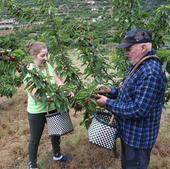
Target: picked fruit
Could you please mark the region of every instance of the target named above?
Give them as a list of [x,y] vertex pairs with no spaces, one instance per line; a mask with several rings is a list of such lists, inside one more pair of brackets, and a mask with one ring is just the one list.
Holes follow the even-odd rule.
[[111,88],[107,87],[104,85],[98,85],[96,88],[96,93],[101,94],[106,94],[111,92]]
[[92,94],[91,97],[91,98],[96,99],[100,99],[100,96],[96,94]]

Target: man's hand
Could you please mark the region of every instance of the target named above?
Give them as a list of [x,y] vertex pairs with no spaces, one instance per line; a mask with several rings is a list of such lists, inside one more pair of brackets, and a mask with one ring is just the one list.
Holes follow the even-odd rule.
[[111,93],[111,88],[109,87],[107,87],[103,85],[98,85],[96,88],[96,93],[101,94],[107,94]]
[[96,100],[96,104],[97,102],[98,106],[103,107],[107,106],[106,105],[106,101],[108,98],[107,97],[102,95],[98,95],[100,98]]

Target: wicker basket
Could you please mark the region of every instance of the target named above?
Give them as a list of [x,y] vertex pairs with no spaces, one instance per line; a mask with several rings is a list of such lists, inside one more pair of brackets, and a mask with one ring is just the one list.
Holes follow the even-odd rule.
[[47,114],[46,117],[47,122],[48,134],[51,135],[60,135],[58,136],[64,135],[72,131],[73,129],[72,121],[71,120],[69,114],[69,112],[65,112],[63,113],[55,112],[57,113]]
[[103,148],[110,149],[110,150],[114,148],[116,138],[117,138],[118,129],[118,125],[115,119],[114,120],[114,116],[109,113],[102,112],[98,112],[94,114],[94,117],[90,126],[88,130],[88,132],[89,142],[93,144],[97,145]]

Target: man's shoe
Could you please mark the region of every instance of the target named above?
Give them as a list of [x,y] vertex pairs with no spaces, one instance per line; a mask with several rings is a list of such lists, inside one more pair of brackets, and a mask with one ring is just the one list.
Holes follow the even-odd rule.
[[67,162],[72,161],[72,158],[70,156],[60,155],[54,155],[53,158],[54,161]]

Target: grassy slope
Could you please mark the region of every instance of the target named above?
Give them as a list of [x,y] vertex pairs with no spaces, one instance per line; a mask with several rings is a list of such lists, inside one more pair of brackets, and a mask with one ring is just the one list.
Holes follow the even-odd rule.
[[[74,127],[74,132],[63,137],[62,138],[62,152],[63,152],[72,156],[74,160],[69,164],[64,165],[61,163],[56,163],[51,160],[51,146],[50,141],[48,137],[46,127],[43,135],[39,149],[39,155],[38,160],[43,169],[64,169],[62,168],[71,169],[120,169],[120,163],[119,159],[114,156],[113,152],[102,149],[88,143],[87,132],[83,126],[79,126],[82,116],[82,112],[78,113],[76,117],[74,117],[74,112],[72,109],[70,112],[73,121]],[[0,168],[7,169],[25,169],[27,162],[27,150],[28,136],[29,132],[28,129],[28,124],[26,112],[26,98],[23,92],[23,88],[22,87],[12,99],[0,98],[0,158]],[[158,141],[152,152],[150,168],[153,169],[170,169],[170,160],[168,157],[170,153],[170,132],[169,134],[170,124],[165,121],[163,116],[161,124],[161,130]],[[118,156],[120,153],[120,147],[118,142]],[[170,113],[169,109],[166,111]]]

